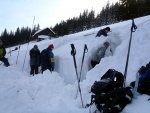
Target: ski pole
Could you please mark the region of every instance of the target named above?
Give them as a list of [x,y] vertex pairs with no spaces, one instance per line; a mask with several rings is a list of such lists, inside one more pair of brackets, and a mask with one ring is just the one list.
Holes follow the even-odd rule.
[[12,52],[17,50],[18,48],[17,46],[16,48],[8,52],[8,54]]
[[[80,82],[82,70],[84,59],[85,53],[89,52],[88,51],[87,45],[85,43],[84,50],[82,60],[81,68],[80,73],[79,80],[78,81]],[[76,97],[74,98],[77,98],[78,92],[78,88],[77,90]]]
[[80,72],[79,81],[80,82],[82,70],[84,59],[85,53],[89,52],[88,51],[87,45],[85,43],[84,50],[82,60],[81,68]]
[[23,72],[25,62],[28,49],[29,44],[32,31],[34,23],[35,17],[34,15],[34,17],[32,27],[29,38],[29,42],[28,43],[26,52],[23,65],[22,72]]
[[76,50],[73,43],[72,45],[71,43],[71,49],[72,47],[71,54],[73,57],[74,63],[76,74],[78,85],[78,89],[80,93],[81,103],[82,103],[82,107],[84,107],[82,97],[80,85],[78,79],[78,74],[77,70],[76,61],[75,54],[76,56]]
[[131,30],[130,39],[129,43],[128,52],[127,56],[125,69],[124,74],[124,86],[125,88],[125,84],[127,73],[128,63],[129,59],[130,49],[132,37],[132,32],[135,32],[137,28],[137,27],[134,22],[134,19],[132,19],[132,23]]
[[17,57],[16,64],[17,64],[18,59],[20,51],[20,45],[19,48]]

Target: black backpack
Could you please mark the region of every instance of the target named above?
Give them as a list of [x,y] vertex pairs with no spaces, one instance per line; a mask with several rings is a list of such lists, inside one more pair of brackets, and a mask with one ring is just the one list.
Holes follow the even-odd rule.
[[124,78],[122,73],[119,72],[113,69],[109,69],[101,78],[100,81],[95,81],[91,88],[91,92],[95,94],[101,94],[101,93],[110,91],[116,88],[123,87]]
[[105,93],[103,93],[99,95],[95,98],[94,96],[93,100],[95,101],[95,104],[98,110],[103,113],[118,113],[122,111],[125,107],[127,104],[131,103],[133,96],[132,89],[129,87],[125,87],[127,88],[118,88],[112,91]]

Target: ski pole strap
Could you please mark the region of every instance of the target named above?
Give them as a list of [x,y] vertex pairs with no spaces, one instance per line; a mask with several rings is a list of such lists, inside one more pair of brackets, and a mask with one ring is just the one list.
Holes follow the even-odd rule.
[[134,22],[134,19],[132,19],[132,21],[131,32],[135,32],[137,28],[137,27]]
[[72,47],[71,54],[73,56],[77,55],[76,54],[76,50],[73,43],[72,45],[71,43],[71,49]]

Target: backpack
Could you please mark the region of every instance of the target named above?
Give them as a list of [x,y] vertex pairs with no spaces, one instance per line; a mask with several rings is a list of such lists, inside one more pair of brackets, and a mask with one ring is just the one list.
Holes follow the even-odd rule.
[[123,87],[124,78],[122,73],[119,72],[113,69],[109,69],[101,78],[100,81],[95,81],[91,88],[91,92],[95,94],[99,94],[101,93],[110,91],[116,88]]
[[98,95],[98,97],[96,98],[92,98],[95,99],[95,104],[98,110],[102,113],[118,113],[122,111],[125,107],[127,104],[131,103],[133,97],[133,93],[132,92],[131,87],[128,87],[124,88],[118,88],[112,91]]
[[40,58],[41,56],[41,67],[45,69],[42,70],[50,69],[50,65],[51,66],[49,62],[49,54],[47,49],[43,49],[45,50],[42,50],[41,54]]
[[139,81],[138,88],[138,92],[142,94],[145,94],[150,95],[150,74],[147,75],[147,76]]
[[[139,81],[138,87],[137,91],[142,94],[145,94],[150,95],[150,64],[149,62],[146,66],[145,68],[145,66],[141,66],[141,67],[138,71],[140,76]],[[129,84],[133,87],[134,87],[135,83],[135,81],[134,81]]]

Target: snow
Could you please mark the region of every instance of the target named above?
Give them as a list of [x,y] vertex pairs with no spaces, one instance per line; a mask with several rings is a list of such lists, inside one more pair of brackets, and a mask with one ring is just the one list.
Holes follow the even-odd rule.
[[[33,41],[28,44],[21,45],[18,60],[16,64],[19,49],[11,53],[6,55],[11,65],[12,66],[6,67],[0,64],[0,113],[88,113],[90,108],[82,108],[80,97],[78,92],[77,100],[75,98],[77,90],[77,84],[73,58],[71,55],[71,48],[70,44],[74,44],[76,51],[76,59],[78,75],[80,74],[82,58],[84,47],[86,43],[88,48],[88,53],[85,53],[85,57],[83,65],[81,80],[80,84],[82,93],[83,102],[84,106],[88,103],[90,103],[91,95],[90,90],[91,86],[94,82],[99,80],[102,75],[109,69],[115,69],[120,72],[124,74],[126,60],[128,48],[129,41],[131,32],[130,30],[132,22],[131,20],[120,22],[115,24],[109,25],[112,31],[108,35],[108,37],[103,37],[103,36],[95,38],[95,36],[99,29],[106,27],[104,26],[77,33],[70,35],[63,36],[56,39],[49,40],[45,40],[38,42]],[[132,35],[132,43],[130,53],[126,83],[127,87],[136,77],[136,73],[143,64],[145,66],[150,60],[150,54],[149,50],[150,40],[150,34],[149,30],[150,26],[150,16],[146,16],[139,18],[135,19],[135,23],[138,28]],[[54,44],[54,51],[56,65],[55,70],[52,74],[49,70],[45,71],[43,74],[39,74],[35,76],[30,75],[29,55],[29,51],[35,44],[39,47],[40,51],[48,47],[50,44]],[[150,101],[146,101],[150,98],[148,95],[138,95],[137,100],[133,100],[132,103],[127,105],[121,113],[149,113],[150,110],[149,105]],[[111,42],[111,47],[113,51],[113,56],[109,51],[110,48],[108,48],[106,55],[96,67],[92,69],[90,63],[93,54],[99,46],[100,46],[106,41]],[[11,47],[12,50],[20,45]],[[25,59],[25,55],[27,52],[26,59]],[[8,47],[7,52],[10,51]],[[26,63],[24,65],[24,58]]]
[[49,39],[50,37],[51,36],[43,35],[39,35],[38,38],[45,39]]

